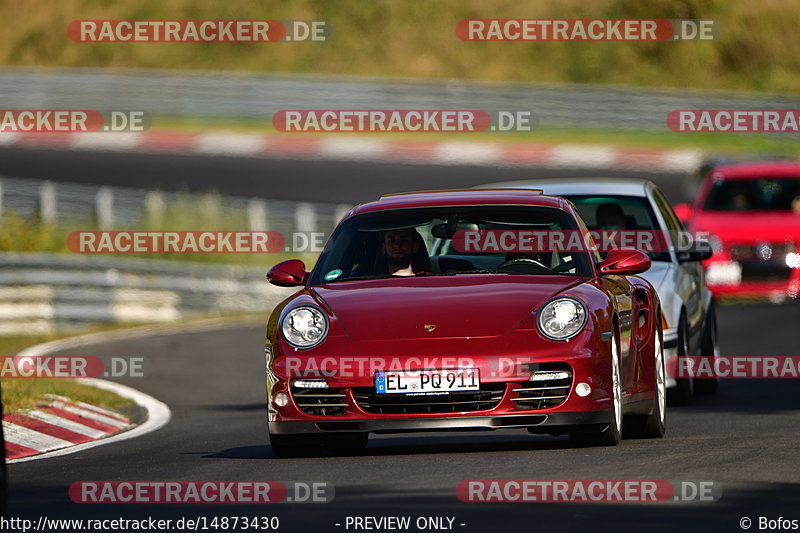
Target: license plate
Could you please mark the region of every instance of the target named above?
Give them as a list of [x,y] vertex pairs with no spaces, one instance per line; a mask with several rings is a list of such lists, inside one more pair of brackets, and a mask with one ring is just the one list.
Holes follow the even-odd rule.
[[404,394],[437,393],[456,391],[471,391],[480,389],[479,369],[473,369],[436,370],[402,371],[385,371],[377,372],[375,376],[376,394]]

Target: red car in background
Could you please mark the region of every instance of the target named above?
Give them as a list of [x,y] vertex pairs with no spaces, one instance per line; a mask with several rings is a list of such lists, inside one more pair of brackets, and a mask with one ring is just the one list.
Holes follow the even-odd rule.
[[570,202],[532,190],[484,189],[390,195],[352,209],[337,226],[311,273],[296,259],[277,264],[267,275],[273,284],[301,289],[276,307],[268,323],[266,348],[270,444],[277,457],[365,448],[369,434],[427,431],[526,429],[532,433],[567,435],[578,445],[616,445],[624,432],[655,438],[663,436],[666,394],[661,307],[656,290],[637,275],[652,266],[649,257],[636,250],[615,249],[602,261],[595,248],[509,254],[490,250],[467,251],[452,244],[462,232],[521,232],[529,230],[587,236],[586,229]]
[[797,298],[800,287],[800,162],[758,162],[736,164],[714,168],[703,181],[693,206],[682,204],[676,206],[675,212],[696,232],[707,232],[714,252],[711,258],[704,262],[707,284],[716,296],[763,297],[778,301],[788,298]]

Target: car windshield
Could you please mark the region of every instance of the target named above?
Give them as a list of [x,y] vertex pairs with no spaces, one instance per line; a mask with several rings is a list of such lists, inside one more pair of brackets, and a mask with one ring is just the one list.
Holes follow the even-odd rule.
[[[568,275],[588,277],[593,275],[591,256],[584,245],[560,246],[557,251],[516,245],[535,231],[550,238],[555,235],[583,236],[579,224],[570,213],[557,208],[528,206],[448,206],[387,210],[356,215],[344,221],[331,236],[312,273],[310,281],[311,285],[352,280],[415,275],[434,276],[461,276],[479,274],[506,275]],[[501,244],[495,239],[500,233],[510,237]],[[475,236],[475,240],[468,241],[469,236]]]
[[714,180],[704,205],[704,210],[713,211],[793,211],[800,215],[800,176],[790,178],[764,178],[719,180]]
[[[574,204],[587,227],[590,231],[614,230],[647,232],[663,230],[658,223],[653,209],[647,197],[609,195],[605,196],[575,195],[564,196]],[[652,261],[670,261],[669,251],[663,250],[652,250],[642,249],[649,256]]]

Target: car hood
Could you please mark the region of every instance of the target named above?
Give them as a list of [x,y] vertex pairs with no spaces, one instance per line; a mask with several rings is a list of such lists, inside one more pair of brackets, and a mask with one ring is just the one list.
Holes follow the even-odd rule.
[[[330,308],[350,337],[357,340],[397,340],[427,338],[453,338],[498,336],[511,331],[530,313],[538,308],[550,298],[588,279],[570,276],[479,275],[398,278],[333,283],[317,286],[313,290]],[[426,326],[436,326],[432,331],[426,331]]]
[[754,243],[762,241],[783,241],[787,239],[800,243],[800,216],[790,212],[785,213],[743,212],[703,212],[697,214],[692,223],[693,228],[698,231],[710,231],[719,237],[723,242]]

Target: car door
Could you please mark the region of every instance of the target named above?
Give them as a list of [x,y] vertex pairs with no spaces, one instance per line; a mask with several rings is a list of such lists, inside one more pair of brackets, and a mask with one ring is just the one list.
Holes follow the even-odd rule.
[[653,193],[653,199],[669,234],[673,249],[671,253],[672,260],[676,267],[674,270],[675,274],[674,287],[684,305],[690,333],[693,337],[701,327],[703,319],[703,304],[701,296],[701,290],[704,284],[702,266],[699,261],[678,262],[678,248],[685,245],[686,232],[669,204],[659,190],[655,189]]
[[633,382],[633,368],[634,362],[631,357],[631,349],[633,314],[633,306],[632,287],[625,276],[609,275],[604,275],[601,279],[602,286],[615,302],[619,325],[619,348],[621,381],[622,389],[626,390],[630,388]]

